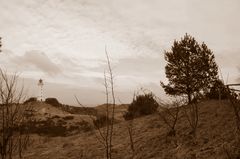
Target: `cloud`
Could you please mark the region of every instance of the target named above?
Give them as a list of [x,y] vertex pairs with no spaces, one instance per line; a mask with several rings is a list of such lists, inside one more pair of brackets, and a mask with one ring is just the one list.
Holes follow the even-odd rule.
[[152,74],[159,72],[164,69],[163,64],[163,57],[159,55],[157,56],[140,56],[125,58],[120,59],[116,65],[117,72],[121,73],[122,74],[126,74],[139,75],[143,74],[147,75]]
[[13,61],[21,65],[22,66],[27,67],[32,66],[51,76],[56,75],[62,72],[58,65],[53,62],[45,53],[38,51],[28,51],[30,52],[26,52],[24,55],[20,56],[15,56],[17,57],[13,58]]
[[[148,55],[139,55],[126,57],[112,61],[111,61],[114,72],[115,72],[120,75],[129,76],[134,76],[138,78],[142,75],[143,76],[150,76],[155,74],[159,75],[162,71],[164,71],[165,62],[162,54],[157,54],[159,55],[146,56]],[[98,72],[103,72],[103,71],[106,67],[106,63],[98,63],[100,64],[96,67],[88,68],[89,71]]]
[[[154,83],[158,85],[160,81],[166,82],[165,72],[164,65],[165,67],[165,62],[161,56],[160,53],[159,55],[153,56],[145,56],[147,55],[139,56],[131,56],[123,58],[113,61],[111,61],[116,87],[119,90],[126,91],[126,90],[130,91],[134,90],[138,87],[141,86],[145,86],[149,84],[150,83]],[[99,73],[99,78],[95,78],[96,83],[101,84],[103,83],[103,70],[106,69],[106,64],[102,63],[97,67],[92,68],[88,68],[88,71],[91,72]]]
[[[217,61],[222,70],[225,79],[230,72],[230,78],[235,80],[239,78],[239,72],[237,68],[239,56],[239,39],[240,33],[238,29],[240,24],[236,19],[239,19],[239,0],[225,0],[221,1],[215,0],[210,1],[194,0],[182,0],[178,1],[174,0],[152,0],[151,2],[143,0],[117,0],[113,1],[109,0],[67,0],[38,1],[24,0],[20,3],[15,0],[2,0],[0,7],[0,28],[3,39],[3,49],[9,49],[18,54],[12,54],[0,55],[0,66],[4,66],[7,68],[22,70],[29,78],[43,78],[54,83],[58,82],[91,87],[96,87],[102,83],[103,70],[107,67],[100,60],[105,60],[104,47],[106,44],[109,51],[109,55],[116,61],[111,61],[116,75],[116,84],[120,86],[124,92],[131,89],[137,85],[145,85],[152,82],[159,86],[159,80],[164,81],[165,77],[164,70],[165,62],[163,56],[163,50],[169,50],[175,38],[179,39],[187,32],[194,36],[198,41],[205,41],[208,46],[215,53]],[[28,50],[34,50],[36,49],[43,51],[31,51],[24,53]],[[147,87],[155,88],[157,86],[152,85]]]

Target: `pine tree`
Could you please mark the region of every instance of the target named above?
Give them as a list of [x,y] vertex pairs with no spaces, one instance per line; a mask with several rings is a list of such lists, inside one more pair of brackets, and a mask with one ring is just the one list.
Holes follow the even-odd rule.
[[206,91],[218,77],[218,68],[215,62],[215,58],[212,51],[209,49],[205,43],[200,44],[190,35],[186,34],[180,41],[175,40],[171,49],[171,51],[165,51],[165,60],[167,61],[167,65],[165,67],[165,72],[168,79],[169,83],[165,85],[162,81],[161,84],[167,94],[172,95],[187,95],[189,104],[192,100],[193,96],[198,95]]

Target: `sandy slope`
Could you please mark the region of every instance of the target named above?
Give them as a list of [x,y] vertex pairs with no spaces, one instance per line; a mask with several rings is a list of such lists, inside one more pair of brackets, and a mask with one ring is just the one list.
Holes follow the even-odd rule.
[[43,102],[33,102],[35,103],[31,103],[33,108],[38,114],[39,115],[49,114],[52,115],[68,115],[71,113],[66,112],[55,107],[51,105],[47,104]]
[[58,116],[62,118],[69,116],[73,116],[76,122],[84,120],[89,121],[90,121],[89,117],[88,115],[84,115],[72,114],[66,111],[60,109],[49,104],[42,102],[34,102],[29,104],[33,107],[31,107],[32,110],[33,108],[35,117],[40,119],[43,120],[46,118],[50,118],[56,116]]
[[[200,113],[199,124],[197,134],[197,140],[196,144],[193,143],[192,136],[189,134],[190,130],[186,119],[182,111],[179,117],[181,117],[177,125],[177,137],[170,137],[166,138],[167,129],[164,123],[162,122],[157,114],[142,117],[134,120],[134,126],[135,158],[147,159],[149,158],[164,159],[195,159],[193,158],[202,159],[223,159],[227,158],[223,148],[227,149],[232,146],[235,138],[234,115],[231,107],[227,101],[220,102],[216,101],[207,101],[200,104]],[[78,159],[82,158],[93,159],[100,159],[104,158],[104,148],[96,139],[93,131],[72,136],[64,137],[56,137],[52,138],[48,137],[42,137],[34,136],[34,142],[30,149],[25,154],[25,158],[30,159]],[[129,123],[124,121],[115,125],[113,156],[115,158],[123,159],[131,158],[132,155],[128,138],[126,126]]]

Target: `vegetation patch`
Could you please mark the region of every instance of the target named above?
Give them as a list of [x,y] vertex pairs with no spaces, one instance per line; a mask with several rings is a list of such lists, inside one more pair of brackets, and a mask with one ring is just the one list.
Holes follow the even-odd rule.
[[155,113],[156,112],[159,105],[155,99],[153,93],[149,93],[145,94],[135,96],[131,104],[129,105],[128,110],[124,115],[125,120],[129,120],[138,117]]
[[74,118],[74,116],[66,116],[62,118],[65,120],[73,120]]

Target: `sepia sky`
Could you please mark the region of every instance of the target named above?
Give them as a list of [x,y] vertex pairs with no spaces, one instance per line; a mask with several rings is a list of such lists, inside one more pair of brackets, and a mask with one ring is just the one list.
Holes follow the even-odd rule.
[[44,97],[57,97],[61,102],[76,105],[75,94],[83,104],[100,104],[104,102],[103,72],[106,67],[105,45],[111,58],[115,79],[115,87],[119,102],[130,102],[136,89],[143,87],[152,91],[162,98],[166,97],[158,82],[166,80],[164,72],[165,63],[164,58],[164,50],[169,50],[174,40],[182,38],[186,32],[193,36],[200,42],[205,42],[214,53],[224,80],[230,83],[240,82],[240,13],[240,0],[234,0],[122,0],[20,0],[0,0],[0,36],[2,37],[3,51],[0,55],[0,67],[11,73],[20,72],[22,78],[24,78],[25,86],[28,90],[29,96],[38,96],[37,82],[41,77],[44,81]]

